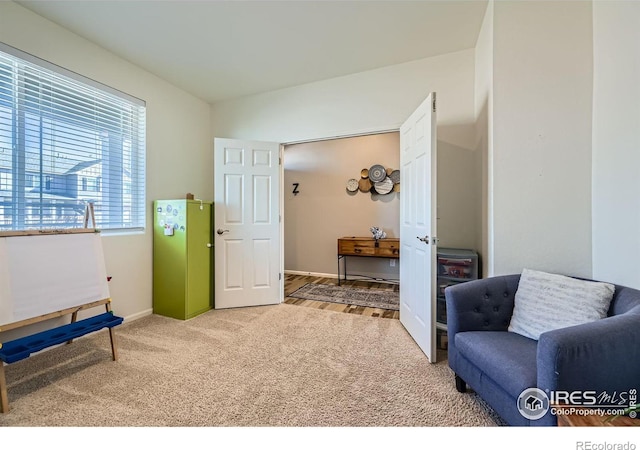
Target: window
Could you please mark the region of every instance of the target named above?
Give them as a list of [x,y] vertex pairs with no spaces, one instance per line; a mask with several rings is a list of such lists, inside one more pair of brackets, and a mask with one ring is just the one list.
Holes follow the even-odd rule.
[[0,190],[8,191],[11,189],[12,183],[12,173],[8,171],[4,171],[0,172]]
[[104,230],[124,230],[143,229],[145,222],[145,134],[146,111],[144,102],[120,92],[0,43],[0,231],[34,229],[82,228],[86,204],[93,203],[97,228]]

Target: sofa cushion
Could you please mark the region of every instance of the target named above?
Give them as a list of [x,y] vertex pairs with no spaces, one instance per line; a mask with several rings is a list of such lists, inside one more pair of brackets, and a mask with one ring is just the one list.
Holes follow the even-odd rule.
[[594,321],[606,317],[615,289],[614,284],[577,279],[561,275],[547,273],[528,269],[524,269],[520,278],[514,301],[514,308],[508,330],[536,340],[544,332]]
[[518,334],[504,331],[468,331],[455,334],[455,345],[459,353],[463,357],[515,398],[519,396],[524,389],[536,386],[536,369],[537,341],[522,336]]

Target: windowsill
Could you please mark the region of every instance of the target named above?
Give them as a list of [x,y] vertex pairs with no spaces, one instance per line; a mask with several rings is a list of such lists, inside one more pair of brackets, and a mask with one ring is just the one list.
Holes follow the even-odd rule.
[[102,230],[99,229],[101,236],[108,237],[124,236],[139,235],[145,235],[147,230],[143,229],[121,230],[108,230],[110,229]]

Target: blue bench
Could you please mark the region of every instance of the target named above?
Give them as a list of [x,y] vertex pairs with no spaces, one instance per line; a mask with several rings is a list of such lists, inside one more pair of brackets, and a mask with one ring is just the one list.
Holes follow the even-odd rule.
[[[100,301],[41,317],[40,319],[58,316],[68,313],[72,313],[72,322],[64,325],[6,342],[0,344],[0,409],[3,414],[9,411],[6,379],[4,372],[4,363],[9,364],[28,358],[32,354],[53,346],[65,343],[71,343],[73,339],[105,328],[109,329],[113,359],[117,361],[117,351],[115,343],[115,337],[112,328],[122,323],[124,319],[113,314],[109,307],[110,299]],[[96,306],[98,304],[106,304],[107,312],[81,320],[76,321],[77,312],[88,307]],[[3,332],[9,327],[4,327]],[[34,321],[27,321],[28,324]]]
[[52,346],[64,343],[73,339],[104,328],[111,328],[121,324],[124,319],[113,314],[113,312],[105,312],[105,313],[69,324],[20,338],[1,344],[0,353],[0,359],[6,363],[10,364],[29,357],[31,354]]

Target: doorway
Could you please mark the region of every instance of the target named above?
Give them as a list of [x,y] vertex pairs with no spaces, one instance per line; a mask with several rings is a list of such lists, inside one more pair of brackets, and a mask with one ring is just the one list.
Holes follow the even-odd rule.
[[[431,148],[436,149],[435,116],[436,107],[435,98],[435,93],[431,93],[406,122],[401,129],[402,135],[399,140],[404,142],[402,146],[402,167],[407,167],[407,172],[404,176],[405,191],[409,196],[405,195],[398,218],[402,218],[403,228],[403,236],[400,243],[402,247],[402,253],[410,256],[408,260],[406,256],[400,260],[400,271],[408,267],[414,268],[410,273],[406,273],[402,276],[406,281],[403,292],[408,285],[410,295],[404,301],[402,291],[400,298],[400,307],[405,306],[406,318],[412,317],[412,322],[400,320],[431,361],[435,362],[435,347],[432,347],[433,339],[429,336],[436,331],[432,324],[435,313],[435,306],[429,307],[430,291],[434,288],[435,272],[431,272],[435,266],[435,241],[436,219],[435,208],[438,200],[429,193],[436,193],[435,181],[438,177],[434,171],[437,165],[434,159],[428,166],[424,164],[426,158],[435,158],[435,152],[431,153]],[[337,220],[346,211],[350,211],[355,208],[344,207],[336,213],[329,207],[319,207],[318,202],[309,202],[311,208],[309,214],[297,215],[306,219],[310,218],[313,226],[306,226],[296,223],[294,229],[304,231],[304,234],[294,237],[294,243],[302,242],[313,243],[319,242],[318,232],[309,231],[317,229],[323,230],[328,229],[335,231]],[[244,177],[240,174],[224,172],[226,165],[215,164],[215,181],[224,179],[229,182],[229,177],[239,180],[254,181],[253,186],[244,181],[236,183],[240,189],[231,190],[221,189],[216,185],[216,202],[225,208],[227,212],[232,212],[246,202],[234,203],[217,196],[251,191],[262,195],[262,190],[257,189],[255,185],[256,177]],[[319,199],[327,196],[325,192],[329,187],[340,184],[346,190],[348,181],[357,179],[357,175],[348,175],[338,183],[330,183],[338,178],[329,169],[321,179],[320,187],[312,190],[321,193]],[[337,258],[337,235],[332,236],[333,244],[325,245],[322,250],[307,252],[317,260],[319,255],[330,254]],[[294,168],[296,173],[306,173],[317,172],[319,167],[325,169],[333,167],[335,172],[335,166],[328,166],[325,162],[315,161],[311,157],[311,167],[300,169]],[[302,197],[305,187],[300,181],[290,183],[294,186],[290,193],[295,197]],[[262,148],[257,149],[253,148],[254,143],[246,143],[251,148],[250,153],[255,157],[256,152],[265,153],[264,147],[275,145],[272,143],[255,143]],[[224,152],[234,151],[239,154],[245,146],[244,142],[237,141],[232,148],[225,148]],[[216,222],[221,221],[219,225],[225,225],[229,218],[229,214],[216,214]],[[421,229],[410,229],[408,233],[404,231],[407,224],[421,226],[430,222],[429,228]],[[251,250],[243,253],[238,251],[230,252],[228,254],[244,260],[246,255],[251,255]],[[288,195],[288,186],[289,180],[285,181],[283,176],[281,187],[282,196]],[[228,261],[221,258],[221,265],[225,273],[230,274]],[[231,158],[230,161],[245,167],[243,158]],[[229,291],[228,286],[216,283],[216,290]],[[367,169],[367,165],[351,169],[362,175],[363,171]],[[379,161],[372,164],[393,168],[393,164],[387,164]],[[364,221],[357,221],[358,215],[350,221],[363,227]],[[284,255],[280,256],[277,265],[283,269]],[[422,245],[414,246],[415,242],[412,238],[416,234]],[[425,179],[430,185],[429,190],[423,190]],[[274,224],[281,221],[275,215],[275,221],[271,219],[267,222]],[[384,230],[384,226],[378,225],[365,225],[369,229],[374,226]],[[423,282],[429,285],[415,287],[418,281]],[[250,197],[247,205],[257,206]],[[275,159],[267,157],[271,168]],[[372,195],[372,200],[375,196],[379,200],[385,195]],[[380,221],[382,215],[378,214],[373,218]],[[422,143],[429,142],[425,152]],[[219,232],[227,232],[226,228],[219,228]],[[351,196],[359,192],[347,191]],[[370,193],[365,189],[361,192],[366,195]],[[216,266],[218,259],[218,250],[216,250]],[[353,152],[349,150],[343,153],[348,155]],[[418,262],[431,261],[428,265]],[[282,223],[280,229],[285,229],[286,225]],[[360,232],[350,234],[356,237]],[[424,214],[425,210],[429,212],[428,217]],[[216,151],[216,156],[224,154]],[[268,270],[270,274],[278,272]],[[260,196],[253,195],[254,200]],[[285,207],[284,198],[281,205]],[[288,213],[284,212],[285,220]],[[403,259],[408,262],[403,265]],[[414,152],[414,148],[421,150]],[[234,237],[235,242],[240,239]],[[285,249],[284,245],[278,248]],[[256,162],[254,157],[252,165]],[[238,244],[235,249],[240,249]],[[400,151],[399,146],[395,146]]]
[[[398,169],[400,158],[399,131],[285,145],[283,162],[284,170],[283,185],[284,263],[285,273],[320,277],[335,277],[338,269],[337,251],[337,239],[346,236],[372,237],[371,227],[377,227],[383,230],[388,237],[399,238],[399,193],[394,191],[383,195],[358,190],[351,193],[347,188],[347,182],[352,179],[360,180],[362,171],[374,165],[381,165],[386,168]],[[396,260],[381,258],[350,258],[349,263],[349,279],[373,280],[390,283],[399,283],[399,265]]]

